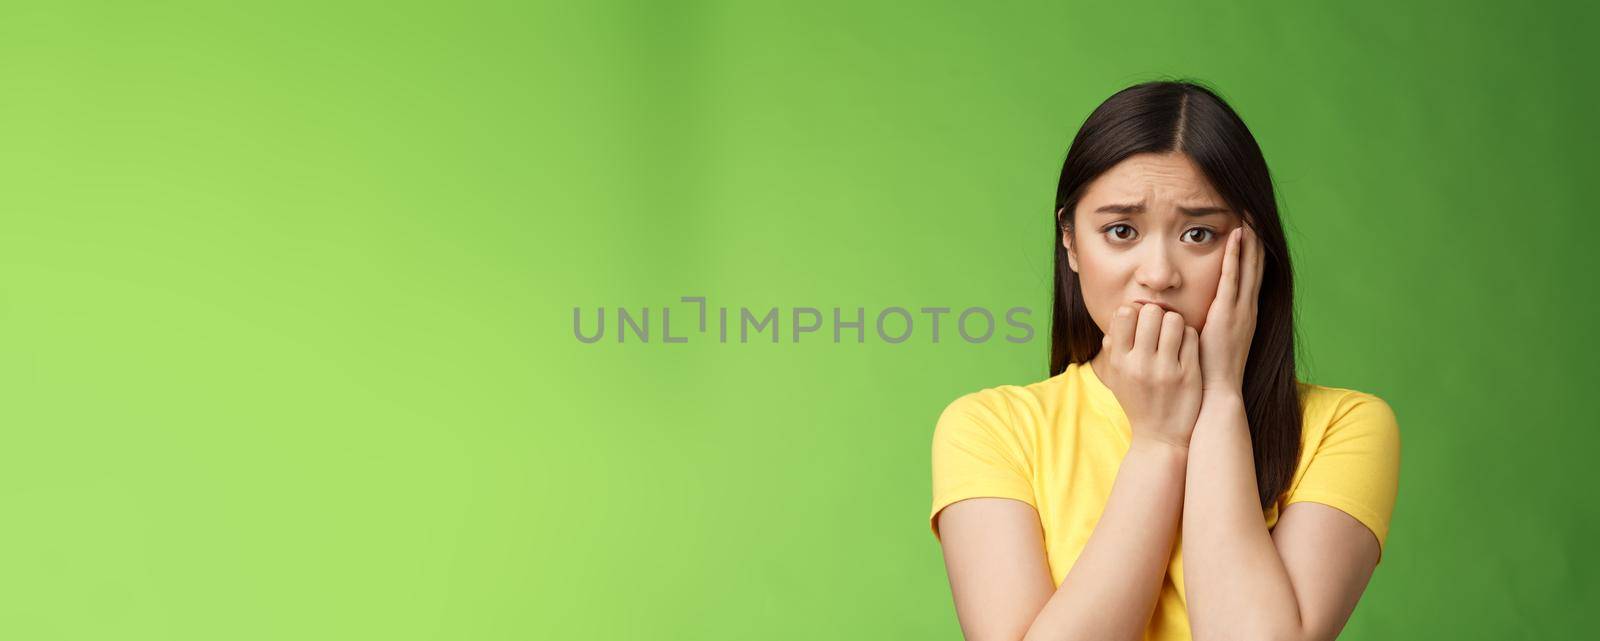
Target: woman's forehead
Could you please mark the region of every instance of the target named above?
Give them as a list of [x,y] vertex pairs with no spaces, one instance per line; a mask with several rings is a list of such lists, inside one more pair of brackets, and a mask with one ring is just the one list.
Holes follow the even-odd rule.
[[1224,203],[1199,168],[1185,154],[1139,154],[1124,160],[1094,180],[1085,194],[1085,201],[1095,200],[1094,209],[1108,203],[1125,204],[1141,204],[1146,208],[1163,208],[1175,205],[1190,208],[1223,207]]

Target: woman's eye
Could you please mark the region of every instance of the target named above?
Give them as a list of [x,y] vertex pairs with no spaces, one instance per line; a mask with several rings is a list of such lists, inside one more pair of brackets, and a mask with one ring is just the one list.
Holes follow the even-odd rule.
[[1118,233],[1115,231],[1120,228],[1125,228],[1131,232],[1132,228],[1125,224],[1116,224],[1106,229],[1105,231],[1109,232],[1118,240],[1125,240],[1129,239]]
[[[1126,241],[1131,239],[1135,230],[1131,226],[1119,223],[1108,227],[1103,230],[1105,233],[1109,233],[1116,241]],[[1216,236],[1215,232],[1207,228],[1193,228],[1184,232],[1184,236],[1188,236],[1198,243],[1208,242]],[[1190,236],[1196,232],[1200,232],[1200,236],[1196,237]]]

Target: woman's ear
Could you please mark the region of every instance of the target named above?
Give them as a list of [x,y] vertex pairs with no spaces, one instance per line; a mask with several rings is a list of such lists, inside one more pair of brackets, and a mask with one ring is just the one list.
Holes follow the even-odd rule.
[[1072,239],[1070,224],[1064,220],[1064,207],[1057,211],[1058,228],[1062,233],[1062,245],[1067,251],[1069,267],[1075,274],[1078,270],[1078,266],[1074,248],[1071,241]]

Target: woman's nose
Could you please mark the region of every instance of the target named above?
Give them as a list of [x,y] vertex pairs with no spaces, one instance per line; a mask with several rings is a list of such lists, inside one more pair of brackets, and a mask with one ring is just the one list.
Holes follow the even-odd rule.
[[[1156,246],[1150,248],[1146,256],[1142,257],[1136,272],[1136,279],[1140,285],[1151,291],[1161,291],[1176,287],[1181,283],[1180,273],[1168,254],[1168,250],[1162,247]],[[1152,243],[1146,246],[1156,245]]]

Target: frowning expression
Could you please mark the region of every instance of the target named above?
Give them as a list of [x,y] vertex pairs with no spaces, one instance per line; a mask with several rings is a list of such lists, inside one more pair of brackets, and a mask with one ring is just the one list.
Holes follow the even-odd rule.
[[1076,205],[1070,228],[1061,239],[1068,252],[1069,267],[1078,275],[1084,303],[1095,323],[1104,331],[1118,307],[1143,300],[1158,303],[1182,315],[1187,326],[1203,329],[1206,315],[1217,290],[1228,232],[1244,223],[1242,217],[1227,206],[1196,164],[1182,152],[1136,154],[1127,158],[1092,181]]

